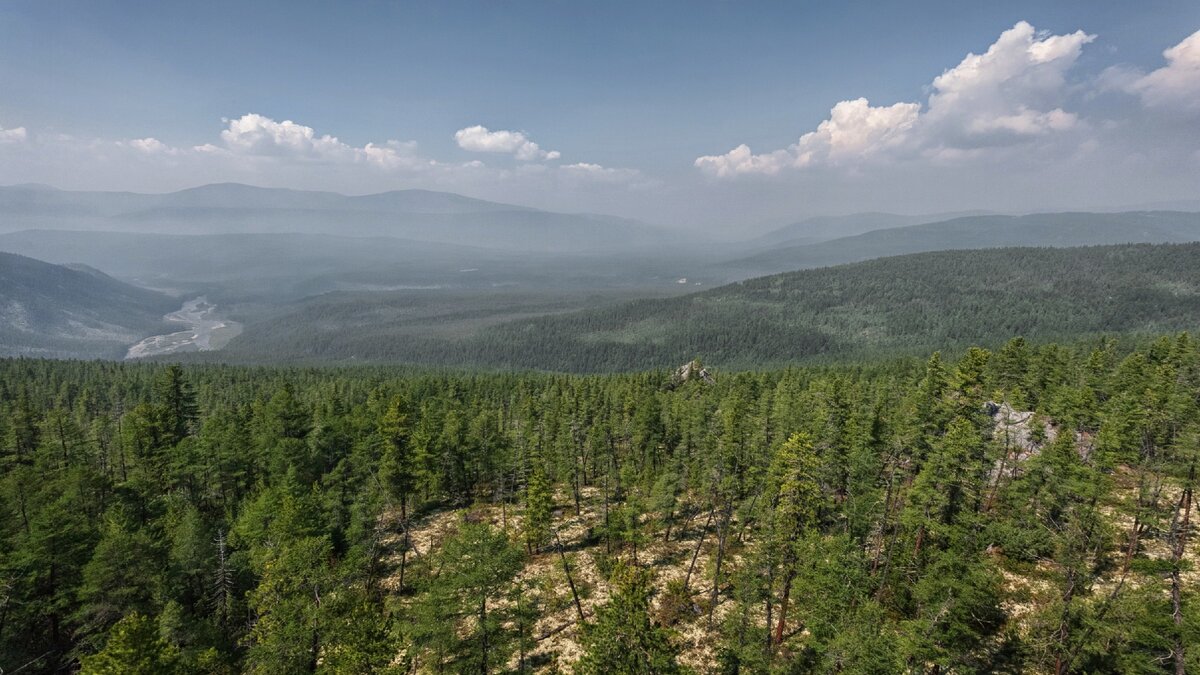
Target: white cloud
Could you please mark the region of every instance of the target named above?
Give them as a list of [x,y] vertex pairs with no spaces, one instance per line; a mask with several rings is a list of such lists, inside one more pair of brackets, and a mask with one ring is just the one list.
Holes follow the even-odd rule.
[[468,151],[512,154],[520,161],[551,160],[559,159],[561,155],[558,151],[544,151],[523,132],[504,130],[492,131],[480,124],[458,130],[454,136],[459,147]]
[[1074,127],[1078,120],[1078,116],[1058,108],[1045,112],[1037,112],[1023,107],[1015,113],[1008,115],[999,115],[988,117],[979,117],[970,120],[967,129],[973,133],[986,134],[997,132],[1008,132],[1018,136],[1031,136],[1043,134],[1053,131],[1064,131]]
[[785,167],[795,165],[795,160],[787,150],[781,150],[770,153],[755,155],[746,144],[742,144],[722,155],[702,156],[693,161],[695,166],[715,176],[723,178],[743,174],[757,174],[774,175]]
[[906,101],[886,106],[872,106],[866,98],[842,101],[833,106],[829,117],[786,149],[756,155],[744,143],[725,154],[696,158],[694,165],[717,178],[746,174],[775,174],[785,169],[822,165],[848,165],[875,159],[880,160],[926,156],[939,158],[976,156],[974,148],[1011,145],[1075,127],[1079,116],[1060,107],[1068,92],[1066,73],[1076,62],[1084,45],[1096,38],[1081,31],[1064,35],[1039,35],[1029,23],[1020,22],[1005,32],[982,54],[969,54],[956,66],[933,79],[927,105]]
[[1077,117],[1061,108],[1068,93],[1066,74],[1078,60],[1084,46],[1096,37],[1080,31],[1064,35],[1041,35],[1029,23],[1022,21],[1003,33],[984,54],[969,54],[956,66],[934,79],[927,109],[921,120],[923,145],[930,148],[950,147],[964,149],[983,146],[1008,145],[1056,131],[1064,131],[1076,125]]
[[575,164],[565,165],[560,168],[566,171],[577,171],[592,174],[600,174],[614,171],[616,170],[606,168],[601,165],[592,163],[580,162]]
[[[411,141],[388,140],[382,143],[367,142],[363,147],[351,146],[328,134],[318,134],[313,128],[288,120],[280,122],[257,113],[248,113],[236,119],[225,119],[226,127],[220,134],[222,145],[208,143],[191,147],[192,152],[208,155],[226,155],[270,159],[281,161],[295,160],[337,164],[359,163],[387,170],[419,171],[437,165],[437,162],[419,156],[416,143]],[[143,139],[157,143],[155,139]]]
[[920,113],[920,105],[915,103],[899,103],[889,106],[871,106],[865,97],[849,101],[843,101],[834,106],[829,119],[822,122],[817,129],[802,136],[797,145],[799,165],[807,164],[822,154],[832,160],[856,157],[886,149],[902,142],[917,120]]
[[136,139],[127,142],[127,146],[146,154],[175,154],[179,151],[156,139],[151,137]]
[[239,118],[225,120],[227,127],[220,135],[226,147],[233,152],[250,155],[277,156],[287,156],[325,160],[343,158],[352,153],[351,148],[331,135],[317,135],[314,129],[288,120],[281,122],[259,114],[249,113]]
[[[167,191],[208,183],[232,181],[274,187],[331,190],[354,194],[408,188],[450,191],[498,201],[521,203],[554,210],[621,211],[630,216],[635,208],[629,200],[614,197],[631,195],[649,184],[637,170],[611,168],[592,163],[562,164],[522,160],[514,165],[492,166],[478,159],[462,162],[440,162],[422,154],[415,143],[388,139],[353,146],[334,135],[290,120],[279,121],[260,114],[250,113],[222,121],[206,142],[172,144],[151,136],[115,139],[0,128],[0,183],[45,182],[69,189]],[[547,159],[558,155],[538,150],[536,154]],[[512,152],[521,151],[521,143]]]
[[695,165],[719,177],[755,173],[773,175],[785,168],[802,168],[818,162],[836,163],[865,157],[903,143],[907,135],[919,116],[920,106],[915,103],[898,103],[887,107],[871,106],[865,97],[853,100],[838,102],[831,111],[829,119],[820,123],[815,131],[804,134],[797,143],[784,150],[755,156],[744,143],[725,155],[700,157],[695,161]]
[[1176,45],[1163,51],[1167,65],[1142,76],[1134,78],[1126,83],[1126,90],[1139,96],[1145,105],[1152,107],[1169,107],[1191,112],[1200,111],[1200,31],[1196,31]]
[[0,127],[0,143],[16,143],[25,141],[28,137],[27,130],[23,127],[18,127],[7,129]]
[[389,140],[382,145],[378,145],[369,142],[362,148],[354,150],[356,158],[384,169],[402,169],[415,170],[428,166],[436,165],[435,161],[422,158],[417,154],[417,146],[415,142],[402,142],[394,140]]
[[570,177],[611,183],[626,182],[641,178],[641,172],[634,169],[622,168],[612,168],[593,163],[580,162],[572,164],[559,166],[559,171]]

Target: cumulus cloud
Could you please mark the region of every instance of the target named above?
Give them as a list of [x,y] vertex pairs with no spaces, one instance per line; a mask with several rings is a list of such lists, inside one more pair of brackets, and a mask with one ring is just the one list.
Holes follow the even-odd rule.
[[934,79],[927,109],[922,118],[927,145],[950,147],[976,147],[982,145],[1001,145],[1073,127],[1078,118],[1060,107],[1068,92],[1066,74],[1078,60],[1084,46],[1094,40],[1095,36],[1079,31],[1064,35],[1039,35],[1029,23],[1022,21],[1003,33],[983,55],[970,54],[958,65]]
[[18,127],[7,129],[0,127],[0,143],[16,143],[25,141],[28,135],[27,130],[23,127]]
[[726,177],[747,174],[775,174],[784,169],[823,165],[855,164],[875,159],[926,157],[944,158],[974,155],[974,149],[1017,144],[1075,127],[1079,121],[1078,116],[1061,108],[1068,93],[1066,76],[1085,46],[1096,38],[1082,31],[1061,35],[1039,34],[1030,23],[1020,22],[1002,34],[983,54],[969,53],[959,64],[933,79],[927,103],[905,102],[875,107],[865,98],[841,101],[832,108],[828,118],[787,148],[755,155],[744,143],[725,154],[698,157],[693,164],[713,176]]
[[313,128],[287,120],[280,122],[260,114],[248,113],[239,118],[223,120],[228,127],[219,134],[225,146],[231,151],[248,155],[283,156],[326,160],[342,158],[352,154],[352,149],[330,134],[318,135]]
[[[223,119],[226,127],[220,134],[220,145],[208,143],[191,147],[192,152],[208,155],[230,155],[281,161],[295,161],[337,164],[356,163],[369,165],[383,169],[418,171],[438,164],[419,156],[416,143],[411,141],[388,140],[382,143],[369,142],[360,147],[350,145],[329,134],[319,134],[311,127],[288,120],[280,121],[255,113],[249,113],[235,119]],[[157,144],[156,139],[143,139]]]
[[405,142],[390,140],[381,145],[368,142],[364,147],[354,149],[355,158],[385,169],[403,169],[414,170],[437,165],[437,162],[423,158],[418,155],[416,143],[411,141]]
[[127,146],[147,155],[164,154],[178,154],[178,149],[172,147],[152,137],[136,139],[125,142]]
[[748,146],[743,144],[723,155],[701,157],[694,161],[696,166],[720,177],[754,173],[772,175],[786,168],[802,168],[818,162],[839,162],[864,157],[903,143],[919,115],[920,105],[915,103],[900,103],[884,107],[870,105],[867,99],[860,98],[855,100],[838,102],[830,112],[830,117],[819,124],[816,130],[803,135],[798,142],[786,149],[763,154],[753,154]]
[[617,183],[628,182],[640,179],[643,174],[635,169],[606,167],[595,163],[579,162],[560,166],[559,171],[568,177],[610,183]]
[[529,139],[524,132],[504,130],[492,131],[480,124],[458,130],[453,137],[460,148],[473,152],[480,152],[512,154],[520,161],[552,160],[559,159],[561,155],[558,151],[546,151],[541,149],[538,144]]
[[[628,195],[648,184],[638,171],[582,162],[570,165],[525,160],[512,165],[492,166],[476,157],[464,162],[439,161],[423,154],[414,141],[385,140],[353,145],[330,133],[290,120],[279,121],[261,114],[251,113],[224,120],[197,144],[171,143],[152,136],[114,139],[0,128],[0,183],[46,182],[70,189],[138,190],[165,191],[214,182],[244,182],[258,185],[359,193],[409,188],[451,191],[499,201],[526,203],[546,209],[620,211],[632,216],[635,207],[614,195]],[[524,146],[528,139],[514,143],[510,137],[511,153],[550,159],[559,155]]]
[[1144,75],[1133,71],[1123,84],[1126,90],[1139,96],[1146,106],[1154,108],[1174,108],[1189,112],[1200,112],[1200,31],[1196,31],[1176,45],[1167,49],[1163,53],[1167,65]]
[[[470,181],[490,180],[499,183],[530,179],[556,170],[553,166],[527,161],[510,169],[493,168],[478,159],[461,163],[441,162],[421,155],[415,142],[392,140],[360,146],[349,145],[332,134],[318,133],[314,128],[289,120],[280,121],[254,112],[232,119],[222,119],[224,126],[215,141],[191,146],[174,146],[152,137],[121,140],[85,139],[64,135],[40,135],[33,150],[45,156],[76,156],[81,166],[89,158],[105,162],[127,160],[145,166],[162,159],[161,168],[182,171],[191,169],[231,174],[212,179],[246,178],[269,170],[279,175],[300,173],[351,176],[355,166],[375,169],[379,175],[404,174],[410,178],[448,184],[457,180]],[[481,126],[460,130],[456,137],[462,147],[483,152],[506,152],[524,160],[558,160],[558,152],[542,150],[521,132],[490,131]],[[607,168],[597,164],[580,163],[558,167],[556,174],[575,183],[619,184],[640,176],[636,170]],[[26,129],[0,129],[0,143],[26,140]]]

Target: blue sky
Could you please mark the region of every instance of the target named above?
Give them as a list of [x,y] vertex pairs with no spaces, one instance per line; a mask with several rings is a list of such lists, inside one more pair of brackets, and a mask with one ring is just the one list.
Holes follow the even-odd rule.
[[[1200,136],[1193,109],[1190,49],[1166,78],[1140,80],[1169,65],[1163,54],[1200,30],[1200,2],[862,2],[856,3],[614,2],[343,3],[267,2],[72,2],[15,0],[0,5],[0,130],[23,129],[21,142],[0,144],[0,183],[39,181],[71,188],[165,190],[218,179],[364,193],[389,188],[430,187],[560,209],[605,211],[670,223],[723,227],[863,208],[929,212],[976,208],[1017,210],[1200,197],[1200,161],[1178,147]],[[991,46],[1022,21],[1032,26],[1026,47],[1054,36],[1082,36],[1046,82],[1014,89],[1027,75],[1015,71],[984,96],[1005,110],[975,105],[928,117],[935,78]],[[806,161],[796,140],[831,118],[836,105],[861,98],[868,117],[885,108],[895,133]],[[1128,158],[1131,146],[1170,160],[1114,169],[1118,194],[1078,171],[1068,160],[1093,145],[1105,158]],[[254,133],[276,134],[285,119],[341,144],[303,149],[261,138],[221,136],[247,114],[255,114]],[[985,158],[962,133],[1003,127],[1021,139],[981,143],[1004,151]],[[960,178],[953,193],[916,185],[914,175],[937,181],[946,173]],[[723,156],[744,143],[755,163],[696,160]],[[161,161],[122,161],[119,148],[157,155]],[[1023,183],[998,174],[997,164],[1032,175]],[[393,152],[378,163],[358,149],[390,147]],[[1046,176],[1063,176],[1054,190],[1044,185]],[[933,134],[958,135],[949,143]]]

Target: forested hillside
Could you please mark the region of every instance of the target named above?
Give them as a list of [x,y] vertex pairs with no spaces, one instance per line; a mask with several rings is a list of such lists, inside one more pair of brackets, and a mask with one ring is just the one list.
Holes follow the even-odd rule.
[[580,311],[505,323],[451,337],[412,334],[403,327],[403,313],[393,322],[381,316],[377,302],[336,307],[327,302],[312,302],[294,313],[251,326],[225,350],[209,358],[252,361],[381,361],[578,371],[640,370],[700,357],[719,366],[747,368],[869,355],[917,354],[978,344],[997,345],[1016,333],[1040,340],[1068,339],[1105,333],[1151,333],[1195,328],[1200,322],[1200,244],[1112,246],[1068,249],[1025,248],[924,253],[765,277],[676,298],[631,300]]
[[178,301],[164,294],[123,283],[95,269],[82,266],[56,265],[18,255],[0,252],[0,356],[28,356],[70,358],[122,358],[129,345],[164,328],[163,314],[178,306]]
[[905,227],[927,223],[940,222],[963,217],[983,214],[973,213],[912,215],[872,212],[867,212],[836,216],[823,216],[811,217],[773,230],[753,240],[753,243],[769,246],[794,246],[804,243],[811,243],[849,237],[877,230]]
[[940,358],[689,377],[662,371],[614,376],[429,374],[382,369],[286,369],[0,360],[0,660],[5,672],[180,673],[556,672],[1180,673],[1200,667],[1200,625],[1193,493],[1200,450],[1200,344],[1182,333],[1123,350],[1110,341],[1035,346],[1015,338],[994,352],[973,348],[953,362]]
[[694,274],[699,264],[691,259],[667,263],[651,253],[570,255],[507,251],[385,237],[361,237],[296,233],[187,235],[144,233],[31,230],[0,234],[0,249],[54,263],[82,262],[119,277],[152,287],[183,289],[196,294],[208,294],[221,304],[246,303],[275,305],[334,290],[385,291],[389,289],[413,289],[459,291],[466,289],[513,289],[544,294],[553,291],[640,289],[655,295],[679,290],[675,281],[680,275]]

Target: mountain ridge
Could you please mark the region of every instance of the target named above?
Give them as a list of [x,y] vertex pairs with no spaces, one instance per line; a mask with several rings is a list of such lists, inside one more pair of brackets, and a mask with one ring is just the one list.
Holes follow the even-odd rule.
[[960,250],[1022,246],[1084,246],[1135,243],[1176,243],[1200,240],[1200,213],[1176,211],[1131,211],[1110,213],[1096,212],[1058,212],[1022,215],[1000,215],[966,216],[935,222],[873,230],[861,234],[802,245],[779,247],[725,262],[722,266],[731,271],[768,269],[778,272],[858,262],[877,258],[940,250]]
[[167,295],[121,282],[90,266],[57,265],[11,253],[0,253],[0,355],[66,358],[119,358],[128,345],[163,328],[162,315],[178,306],[178,302]]
[[564,213],[484,200],[448,192],[419,189],[389,191],[362,195],[345,195],[337,192],[267,188],[237,183],[216,183],[160,194],[122,192],[68,191],[26,186],[0,187],[0,231],[39,229],[199,234],[285,232],[387,236],[441,243],[467,243],[478,247],[546,252],[565,252],[602,250],[623,251],[651,245],[670,245],[681,238],[678,233],[636,220],[603,214]]
[[[1037,340],[1075,339],[1102,334],[1134,334],[1197,329],[1200,317],[1200,243],[1136,244],[1069,248],[1026,247],[926,252],[755,278],[691,294],[665,298],[637,299],[595,308],[500,323],[459,339],[393,338],[377,325],[368,336],[342,330],[357,318],[342,312],[337,324],[318,325],[330,308],[313,304],[311,317],[305,308],[261,326],[251,325],[227,347],[228,353],[209,356],[239,361],[369,361],[578,372],[607,372],[672,367],[698,356],[724,368],[752,368],[874,355],[892,356],[998,342],[1019,334]],[[298,326],[315,326],[311,335],[299,335]],[[286,336],[288,343],[275,343],[266,335]]]

